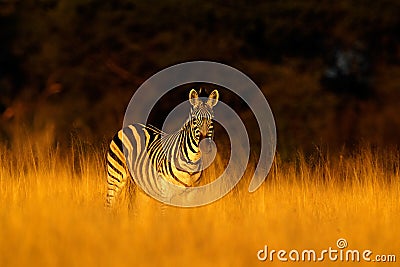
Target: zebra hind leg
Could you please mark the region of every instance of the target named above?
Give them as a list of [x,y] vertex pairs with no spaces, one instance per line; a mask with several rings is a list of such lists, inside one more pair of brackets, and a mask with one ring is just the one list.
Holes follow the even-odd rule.
[[128,176],[125,171],[124,173],[120,172],[116,172],[110,164],[108,164],[107,167],[108,174],[107,175],[107,190],[106,203],[106,207],[110,207],[114,206],[116,199],[121,192],[121,191],[125,186],[127,184]]

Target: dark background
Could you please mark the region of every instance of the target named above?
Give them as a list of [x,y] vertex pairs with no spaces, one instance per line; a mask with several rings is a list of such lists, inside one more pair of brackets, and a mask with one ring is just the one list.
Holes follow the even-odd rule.
[[[87,0],[0,0],[0,138],[12,147],[18,127],[37,135],[47,134],[54,144],[68,146],[74,136],[91,143],[106,143],[121,126],[125,109],[132,95],[142,82],[165,67],[191,60],[209,60],[228,64],[247,74],[261,88],[273,111],[277,125],[279,153],[285,157],[298,150],[309,152],[320,146],[328,147],[332,151],[351,149],[361,142],[384,147],[400,144],[400,1],[290,1],[213,1],[209,3],[201,1],[135,1],[125,0],[109,1]],[[168,98],[160,104],[163,109],[174,108]],[[238,102],[235,107],[247,117],[247,108]],[[221,95],[223,101],[233,101],[229,94]]]

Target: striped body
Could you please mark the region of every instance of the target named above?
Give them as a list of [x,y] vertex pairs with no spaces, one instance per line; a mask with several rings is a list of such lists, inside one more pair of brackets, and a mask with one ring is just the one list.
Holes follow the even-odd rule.
[[174,184],[181,187],[191,187],[196,185],[200,179],[202,163],[201,158],[201,152],[199,148],[200,140],[204,138],[213,138],[213,127],[212,123],[213,113],[212,109],[216,104],[218,100],[218,93],[215,89],[204,103],[200,100],[196,91],[192,90],[189,95],[189,99],[192,106],[189,117],[183,126],[177,132],[170,134],[165,133],[154,127],[141,124],[133,124],[121,130],[116,134],[111,142],[107,156],[107,180],[108,184],[107,197],[107,205],[112,206],[117,196],[121,190],[125,186],[129,179],[136,181],[147,193],[155,194],[163,198],[168,198],[172,196],[163,185],[167,182]]

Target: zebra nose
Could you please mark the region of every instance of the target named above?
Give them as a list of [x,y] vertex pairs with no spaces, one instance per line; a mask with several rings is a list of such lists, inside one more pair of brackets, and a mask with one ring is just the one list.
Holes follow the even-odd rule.
[[202,153],[211,153],[214,148],[215,145],[212,139],[208,137],[205,137],[200,141],[199,146]]
[[202,161],[202,168],[203,170],[209,166],[214,160],[217,152],[217,148],[215,143],[214,142],[211,138],[205,138],[207,139],[203,139],[200,143],[199,146],[202,153],[201,157]]

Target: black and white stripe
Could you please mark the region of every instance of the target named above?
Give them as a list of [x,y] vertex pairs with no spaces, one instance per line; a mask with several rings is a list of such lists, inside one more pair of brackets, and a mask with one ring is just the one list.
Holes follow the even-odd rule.
[[[183,187],[191,187],[196,185],[201,175],[201,155],[199,144],[202,138],[213,138],[214,131],[212,122],[213,116],[213,108],[218,102],[219,94],[217,90],[212,91],[207,100],[203,101],[200,99],[196,90],[192,89],[189,94],[189,99],[191,106],[191,110],[188,118],[182,127],[177,132],[170,134],[165,133],[154,127],[141,124],[133,124],[121,130],[116,134],[111,142],[107,155],[107,205],[112,206],[117,196],[127,183],[129,179],[138,181],[143,189],[144,186],[148,191],[161,196],[166,194],[165,189],[162,185],[167,181],[173,184]],[[126,162],[123,149],[128,157]],[[128,164],[131,164],[130,169],[132,173],[128,170]]]

